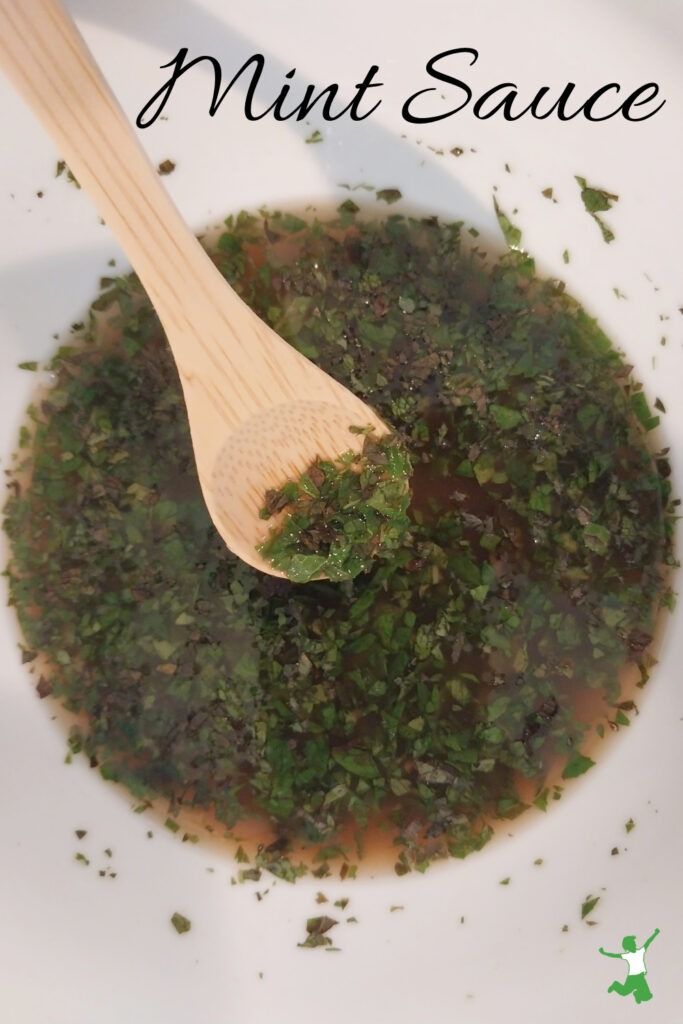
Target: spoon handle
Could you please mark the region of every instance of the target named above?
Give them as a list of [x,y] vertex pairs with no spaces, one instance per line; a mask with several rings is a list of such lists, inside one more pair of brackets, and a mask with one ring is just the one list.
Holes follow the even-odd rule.
[[[180,216],[71,18],[57,0],[0,0],[0,65],[50,133],[76,179],[90,195],[103,218],[121,244],[163,322],[182,376],[184,368],[192,378],[217,372],[214,362],[230,354],[237,364],[259,358],[253,347],[263,340],[286,359],[288,347],[261,322],[228,285]],[[220,345],[212,344],[218,330],[221,335]]]

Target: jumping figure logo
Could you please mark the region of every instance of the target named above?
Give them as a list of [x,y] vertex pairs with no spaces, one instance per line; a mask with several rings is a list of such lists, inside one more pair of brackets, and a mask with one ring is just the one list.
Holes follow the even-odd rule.
[[628,974],[624,983],[617,981],[612,982],[608,989],[608,993],[615,992],[623,997],[632,993],[637,1003],[648,1001],[653,997],[646,979],[647,969],[645,962],[645,952],[660,932],[657,927],[641,947],[637,946],[635,936],[627,936],[622,939],[623,953],[609,953],[601,946],[598,951],[604,956],[623,959],[628,963]]

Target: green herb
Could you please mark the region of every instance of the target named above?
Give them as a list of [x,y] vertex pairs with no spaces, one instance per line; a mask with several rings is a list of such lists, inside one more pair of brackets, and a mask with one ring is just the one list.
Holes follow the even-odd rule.
[[360,208],[353,200],[348,199],[341,203],[337,209],[340,214],[345,214],[354,215],[359,212]]
[[85,866],[89,866],[90,860],[82,853],[78,852],[74,855],[74,859]]
[[630,833],[635,827],[635,823],[633,819],[629,818],[625,825],[625,829],[627,833]]
[[175,162],[169,159],[165,159],[158,164],[157,171],[160,176],[165,176],[171,174],[175,170],[176,166]]
[[77,829],[76,831],[75,829],[75,834],[78,839],[83,839],[87,834],[87,830],[81,829]]
[[366,434],[360,454],[350,451],[333,461],[316,459],[300,478],[266,494],[260,517],[267,519],[279,512],[287,512],[285,522],[271,530],[267,539],[258,549],[270,563],[294,582],[303,583],[322,576],[334,581],[347,580],[368,571],[376,557],[387,558],[403,544],[411,523],[408,517],[410,460],[403,446],[392,438],[376,439],[361,428],[350,427],[352,432]]
[[183,934],[190,931],[191,927],[192,927],[190,919],[178,912],[175,912],[170,919],[174,928],[178,934]]
[[327,916],[311,917],[306,921],[306,928],[307,936],[305,940],[297,945],[301,948],[314,948],[324,946],[332,946],[332,940],[326,933],[338,924],[338,921]]
[[500,207],[496,198],[494,196],[494,206],[497,218],[507,244],[512,250],[521,250],[521,243],[522,235],[521,230],[514,225],[509,218]]
[[59,177],[64,174],[68,183],[69,183],[80,189],[80,185],[65,161],[59,160],[56,165],[55,177]]
[[581,906],[581,920],[585,919],[592,911],[596,906],[600,900],[599,896],[595,897],[588,895]]
[[509,885],[511,879],[510,877],[506,877],[499,882],[500,885],[505,886]]
[[547,812],[547,807],[549,795],[549,790],[545,786],[532,802],[540,811]]
[[646,431],[650,431],[658,426],[660,422],[659,416],[653,416],[650,411],[644,392],[638,391],[631,395],[631,406],[638,420]]
[[563,769],[562,776],[565,779],[569,779],[574,778],[583,774],[591,768],[595,763],[591,758],[576,752],[569,760]]
[[344,188],[350,191],[363,190],[371,192],[374,192],[375,190],[374,186],[366,183],[360,183],[353,186],[347,183],[339,183],[339,187]]
[[35,372],[38,368],[38,364],[37,361],[26,361],[18,364],[18,368],[27,371]]
[[574,176],[581,190],[581,196],[585,209],[593,218],[600,228],[603,238],[606,243],[613,241],[615,236],[611,230],[597,214],[611,209],[614,203],[620,198],[614,194],[593,186],[589,186],[585,178],[580,176]]
[[306,144],[313,144],[320,143],[324,141],[323,136],[320,131],[316,129],[305,139]]
[[257,867],[252,867],[254,868],[242,869],[238,872],[238,881],[243,884],[246,881],[259,881],[261,878],[261,869]]
[[389,205],[398,202],[402,197],[402,193],[396,188],[384,188],[376,191],[376,198],[387,203]]

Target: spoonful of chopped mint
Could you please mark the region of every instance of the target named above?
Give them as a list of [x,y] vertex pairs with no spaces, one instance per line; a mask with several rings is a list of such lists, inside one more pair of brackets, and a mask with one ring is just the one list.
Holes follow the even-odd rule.
[[298,480],[289,481],[279,488],[267,490],[260,513],[261,519],[280,518],[258,550],[269,563],[292,581],[300,583],[323,577],[333,581],[348,580],[368,570],[376,556],[385,556],[398,549],[404,542],[411,525],[407,512],[410,499],[409,481],[411,466],[409,454],[400,440],[394,434],[376,438],[372,427],[351,427],[351,433],[366,435],[360,452],[349,450],[332,461],[316,458]]

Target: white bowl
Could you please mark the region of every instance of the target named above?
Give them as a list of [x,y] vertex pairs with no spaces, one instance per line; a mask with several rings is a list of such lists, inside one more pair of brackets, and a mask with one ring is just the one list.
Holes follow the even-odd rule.
[[[66,768],[64,733],[20,662],[12,610],[3,613],[0,769],[2,773],[0,995],[3,1019],[14,1024],[272,1024],[374,1024],[445,1020],[479,1023],[621,1021],[630,1009],[606,987],[626,972],[596,949],[618,949],[624,934],[662,931],[649,953],[650,1019],[674,1024],[681,1009],[679,949],[683,914],[681,801],[683,702],[678,673],[683,657],[681,609],[667,622],[660,662],[643,696],[641,713],[606,750],[598,765],[545,815],[531,811],[482,853],[402,879],[388,875],[351,882],[278,882],[260,903],[252,886],[230,886],[236,866],[220,848],[183,844],[155,820],[131,813],[131,800],[77,759]],[[175,159],[177,170],[164,182],[196,230],[241,207],[347,198],[339,182],[399,187],[408,202],[495,233],[492,190],[519,224],[541,271],[562,277],[632,361],[651,398],[660,397],[667,409],[663,427],[677,483],[682,467],[683,290],[679,265],[683,14],[674,0],[648,6],[638,0],[480,1],[477,5],[426,0],[417,9],[388,0],[290,3],[168,0],[163,4],[77,0],[70,6],[131,119],[165,79],[158,67],[183,47],[220,58],[227,81],[255,51],[268,57],[261,95],[269,103],[294,65],[298,82],[354,84],[374,62],[379,68],[381,108],[366,121],[325,123],[314,110],[306,123],[245,120],[242,93],[231,93],[213,119],[206,114],[211,85],[208,70],[196,69],[180,82],[161,120],[140,135],[153,160]],[[34,381],[15,364],[51,354],[54,333],[81,317],[111,256],[122,256],[85,195],[53,175],[58,154],[4,80],[0,96],[5,155],[0,172],[1,454],[6,467]],[[571,79],[583,97],[607,81],[618,81],[626,92],[647,81],[658,81],[667,105],[647,122],[475,119],[469,110],[431,125],[410,125],[401,119],[402,101],[429,83],[423,67],[431,55],[456,46],[477,47],[476,67],[456,66],[476,91],[513,79],[528,98],[544,83],[559,91]],[[359,924],[339,926],[337,955],[297,948],[320,888],[333,900],[345,895]],[[621,196],[607,219],[618,237],[608,246],[580,204],[575,173]],[[174,910],[191,917],[192,931],[179,937],[168,922]],[[591,928],[579,916],[586,895],[600,896]],[[446,110],[453,94],[444,85],[431,98]],[[303,142],[315,127],[325,139],[315,146]],[[98,877],[105,864],[118,873],[115,880]],[[88,868],[73,859],[79,849],[92,861]],[[540,194],[552,185],[557,204]]]

